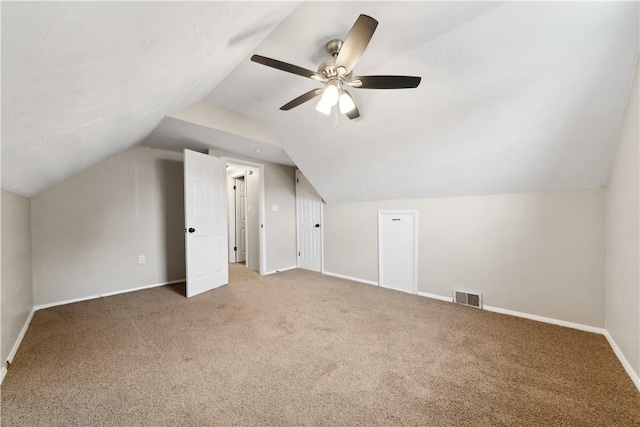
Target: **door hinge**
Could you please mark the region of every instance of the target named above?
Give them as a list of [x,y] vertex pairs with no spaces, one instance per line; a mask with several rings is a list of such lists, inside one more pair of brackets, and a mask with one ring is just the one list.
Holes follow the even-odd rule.
[[233,189],[236,190],[236,186],[234,184]]
[[234,249],[232,250],[237,251],[237,247],[234,246]]
[[296,179],[296,183],[299,183],[299,179],[297,177]]
[[264,226],[265,225],[261,224],[261,228],[264,228]]
[[298,256],[301,256],[301,254],[302,253],[298,252]]

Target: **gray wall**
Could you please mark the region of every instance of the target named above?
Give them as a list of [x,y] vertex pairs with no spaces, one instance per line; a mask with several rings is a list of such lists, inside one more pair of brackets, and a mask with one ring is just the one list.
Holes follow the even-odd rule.
[[449,297],[455,287],[482,292],[486,305],[598,327],[604,327],[604,189],[464,197],[440,199],[421,199],[324,205],[324,243],[325,271],[376,282],[378,277],[377,210],[419,210],[418,291]]
[[[35,305],[39,305],[161,283],[184,278],[184,214],[183,163],[182,154],[143,147],[136,147],[43,192],[32,198],[33,273]],[[138,264],[138,255],[146,255],[146,264]]]
[[[87,297],[185,278],[184,248],[184,199],[182,154],[140,146],[130,150],[45,191],[32,198],[33,267],[34,295],[36,305]],[[266,270],[271,271],[296,265],[294,168],[265,163],[265,195],[267,208],[265,215],[266,255]],[[146,255],[146,264],[138,264],[138,255]],[[278,212],[271,212],[272,203],[280,205]]]
[[[296,266],[297,262],[296,252],[297,248],[296,237],[296,214],[295,191],[295,169],[291,167],[269,163],[265,163],[265,215],[266,219],[265,226],[265,234],[267,246],[266,272],[269,272]],[[273,210],[273,205],[277,205],[277,211]]]
[[4,363],[7,359],[34,305],[32,279],[32,262],[30,214],[30,199],[2,189],[1,210],[1,234],[2,238],[1,259],[1,325],[0,360]]
[[640,183],[639,154],[639,97],[640,89],[637,71],[628,103],[606,193],[606,206],[607,210],[606,227],[606,328],[634,370],[636,375],[640,375],[640,275],[638,263],[640,258],[639,223],[640,214],[639,203]]

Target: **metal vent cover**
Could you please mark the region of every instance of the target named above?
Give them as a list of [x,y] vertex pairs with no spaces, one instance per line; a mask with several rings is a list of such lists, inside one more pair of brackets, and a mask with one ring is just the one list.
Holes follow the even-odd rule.
[[477,308],[482,308],[482,298],[481,293],[470,292],[466,291],[458,290],[453,290],[454,297],[453,299],[455,303],[469,306]]

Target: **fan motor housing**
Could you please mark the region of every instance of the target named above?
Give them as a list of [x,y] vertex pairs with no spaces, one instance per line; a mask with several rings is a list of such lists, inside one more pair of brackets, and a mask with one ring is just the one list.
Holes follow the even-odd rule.
[[340,79],[343,83],[349,76],[345,74],[346,70],[339,68],[335,66],[335,61],[343,44],[343,40],[335,39],[328,42],[325,46],[326,51],[332,56],[323,61],[318,68],[318,73],[328,80]]
[[336,39],[329,41],[325,46],[325,48],[329,54],[333,57],[337,56],[343,44],[343,40]]

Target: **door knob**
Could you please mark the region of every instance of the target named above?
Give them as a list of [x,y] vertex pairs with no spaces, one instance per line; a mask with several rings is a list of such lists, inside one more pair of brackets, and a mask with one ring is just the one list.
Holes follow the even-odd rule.
[[188,231],[190,233],[194,233],[195,231],[195,229],[193,228],[189,228]]
[[316,224],[315,227],[318,228],[320,227],[320,224]]

